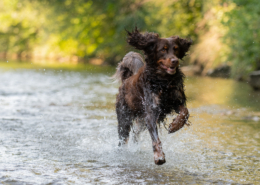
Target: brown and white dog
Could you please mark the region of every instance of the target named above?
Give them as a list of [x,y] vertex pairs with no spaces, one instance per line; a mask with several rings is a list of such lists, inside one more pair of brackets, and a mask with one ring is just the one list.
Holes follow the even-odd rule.
[[128,44],[144,52],[145,58],[145,62],[140,54],[133,52],[129,52],[118,65],[117,70],[113,77],[123,83],[119,88],[119,94],[117,95],[116,106],[116,110],[118,122],[119,146],[126,144],[129,137],[129,133],[134,121],[135,121],[140,129],[136,132],[137,136],[146,126],[150,134],[154,153],[154,158],[155,164],[160,165],[166,162],[165,159],[165,155],[162,150],[162,145],[158,135],[157,125],[165,119],[166,115],[171,113],[174,111],[179,114],[170,125],[168,129],[169,133],[175,132],[182,128],[187,122],[189,117],[189,113],[186,107],[186,97],[184,91],[184,76],[179,67],[179,59],[183,58],[191,45],[193,41],[174,36],[167,38],[160,38],[158,34],[154,33],[140,33],[136,27],[135,30],[131,32],[127,32],[128,36],[127,40]]

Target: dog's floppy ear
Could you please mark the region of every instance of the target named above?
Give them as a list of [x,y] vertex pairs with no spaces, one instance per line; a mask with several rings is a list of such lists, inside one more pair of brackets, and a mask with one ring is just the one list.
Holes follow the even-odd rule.
[[185,55],[186,57],[186,53],[189,49],[193,42],[191,39],[183,39],[178,37],[179,47],[180,45],[179,58],[182,59]]
[[151,52],[156,48],[156,44],[159,37],[159,35],[155,33],[143,33],[145,34],[140,33],[136,26],[135,29],[135,30],[131,32],[127,31],[128,36],[127,40],[128,44],[136,48],[137,49],[142,50],[146,52]]

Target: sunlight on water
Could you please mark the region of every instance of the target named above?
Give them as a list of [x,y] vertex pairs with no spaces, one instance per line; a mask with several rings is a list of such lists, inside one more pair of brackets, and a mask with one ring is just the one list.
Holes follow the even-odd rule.
[[[19,69],[1,71],[0,76],[1,81],[0,88],[0,182],[10,184],[79,184],[94,183],[115,184],[128,183],[169,184],[173,183],[194,184],[206,184],[217,183],[224,184],[239,183],[243,184],[248,183],[258,184],[260,180],[260,121],[254,120],[250,117],[259,117],[259,94],[251,91],[246,85],[229,80],[202,78],[189,78],[186,82],[186,89],[189,100],[188,105],[190,109],[192,126],[186,127],[177,133],[168,135],[162,125],[160,132],[160,136],[166,156],[166,164],[162,166],[154,166],[151,140],[147,130],[141,136],[140,141],[137,145],[130,141],[129,146],[122,149],[118,148],[117,124],[115,110],[115,96],[118,90],[118,84],[112,84],[107,75],[99,73],[91,74],[86,72],[34,69],[26,70]],[[169,116],[167,124],[173,117]]]

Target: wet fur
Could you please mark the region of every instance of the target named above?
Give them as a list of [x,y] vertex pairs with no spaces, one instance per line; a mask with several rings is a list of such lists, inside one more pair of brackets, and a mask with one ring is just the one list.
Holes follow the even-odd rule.
[[[145,57],[145,63],[143,62],[143,58],[140,54],[133,52],[128,53],[119,64],[116,72],[114,76],[114,79],[122,83],[119,89],[116,101],[116,110],[118,122],[119,145],[127,143],[129,136],[130,130],[135,120],[144,120],[142,121],[138,121],[137,124],[142,124],[141,129],[145,125],[149,131],[153,142],[153,148],[155,152],[155,158],[157,154],[160,156],[156,158],[164,158],[164,154],[161,149],[161,143],[158,136],[158,133],[156,124],[163,122],[167,114],[174,112],[179,113],[180,106],[186,106],[186,96],[184,92],[184,76],[177,64],[168,64],[167,57],[169,56],[158,51],[159,47],[164,43],[168,43],[167,39],[163,40],[157,33],[140,33],[137,28],[131,32],[127,32],[128,36],[127,41],[129,44],[137,49],[144,51]],[[185,55],[191,45],[192,41],[180,38],[175,36],[170,38],[169,40],[178,47],[178,52],[174,51],[170,58],[174,58],[182,59]],[[175,74],[168,74],[161,66],[160,60],[166,63],[162,66],[171,72],[171,68],[165,67],[168,65],[173,65],[173,69],[175,66]],[[163,164],[166,160],[154,159],[156,164]]]

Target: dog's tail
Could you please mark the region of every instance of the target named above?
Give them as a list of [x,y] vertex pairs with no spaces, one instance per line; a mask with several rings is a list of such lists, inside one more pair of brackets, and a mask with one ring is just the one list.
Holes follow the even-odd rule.
[[121,81],[122,83],[124,80],[137,73],[138,71],[144,64],[143,58],[141,54],[134,52],[130,52],[126,54],[123,59],[122,62],[119,63],[115,74],[111,77],[115,80],[115,82]]

